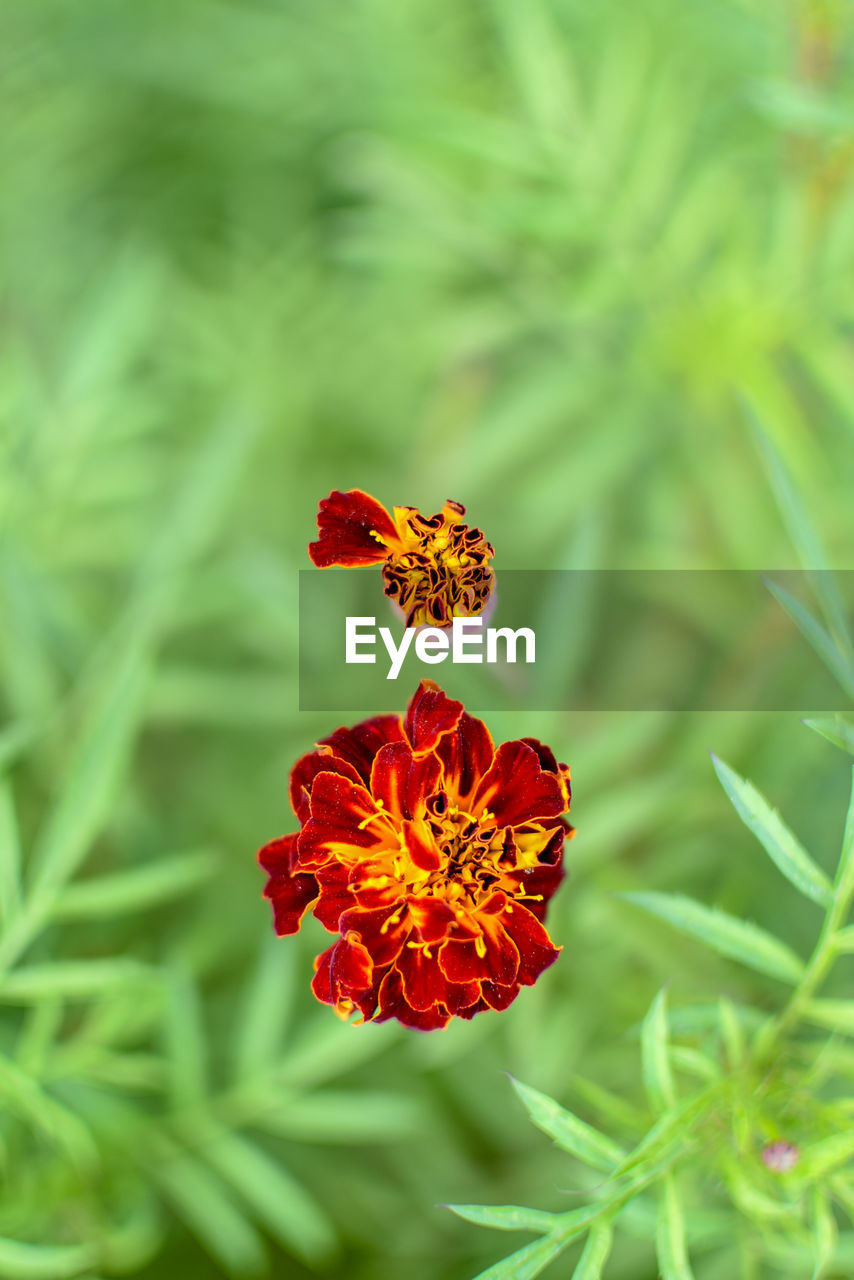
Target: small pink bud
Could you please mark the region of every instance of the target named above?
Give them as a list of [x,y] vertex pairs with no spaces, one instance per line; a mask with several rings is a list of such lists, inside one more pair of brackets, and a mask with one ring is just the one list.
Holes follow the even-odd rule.
[[790,1142],[778,1141],[769,1144],[764,1147],[762,1153],[762,1159],[767,1168],[776,1173],[785,1173],[794,1168],[799,1159],[799,1148]]

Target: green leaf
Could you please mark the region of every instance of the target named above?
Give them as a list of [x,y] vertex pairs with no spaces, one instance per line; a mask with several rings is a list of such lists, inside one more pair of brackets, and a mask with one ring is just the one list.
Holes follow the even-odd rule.
[[91,1268],[97,1260],[97,1251],[92,1244],[60,1245],[31,1244],[0,1237],[0,1274],[7,1280],[62,1280],[80,1275]]
[[854,1036],[854,1000],[824,998],[811,1000],[804,1006],[803,1015],[806,1020],[816,1025],[832,1030],[841,1032],[850,1036]]
[[699,903],[685,896],[646,891],[621,895],[627,900],[667,922],[681,931],[703,942],[721,954],[786,983],[796,984],[803,975],[804,965],[791,949],[764,930],[755,925]]
[[803,634],[828,669],[849,697],[854,697],[854,675],[847,662],[832,639],[820,624],[794,596],[782,587],[766,579],[766,585],[768,589]]
[[268,1069],[275,1059],[282,1043],[292,1010],[296,985],[297,951],[280,945],[278,938],[271,931],[263,941],[254,971],[250,976],[242,1003],[242,1014],[235,1041],[234,1073],[237,1081],[246,1081]]
[[666,993],[663,987],[655,997],[644,1020],[641,1033],[642,1063],[643,1081],[651,1107],[658,1114],[673,1107],[676,1102],[675,1085],[668,1055],[669,1032],[668,1027]]
[[206,1140],[201,1152],[221,1175],[247,1202],[274,1237],[287,1249],[310,1263],[317,1263],[329,1257],[335,1246],[335,1230],[324,1209],[281,1164],[245,1138],[224,1129]]
[[854,1132],[849,1131],[833,1135],[809,1146],[803,1150],[795,1171],[799,1180],[820,1180],[839,1167],[848,1165],[854,1158]]
[[741,1066],[745,1056],[745,1040],[737,1009],[727,997],[721,997],[718,1004],[721,1039],[726,1050],[727,1062],[730,1069],[734,1070]]
[[266,1253],[261,1236],[223,1187],[221,1182],[197,1159],[159,1140],[157,1157],[149,1168],[153,1179],[159,1184],[178,1215],[210,1254],[232,1276],[257,1275],[266,1269]]
[[554,1231],[557,1225],[554,1214],[517,1206],[488,1206],[449,1204],[443,1206],[461,1218],[476,1225],[503,1230],[513,1230],[534,1231],[540,1234],[545,1234]]
[[815,1266],[811,1280],[821,1280],[833,1258],[838,1233],[835,1218],[828,1198],[818,1186],[813,1191],[811,1202],[812,1228],[815,1253]]
[[852,776],[851,795],[843,837],[841,852],[836,874],[834,888],[838,903],[846,909],[854,893],[854,768],[852,768]]
[[854,925],[850,925],[837,931],[833,939],[835,948],[842,953],[849,953],[854,952]]
[[144,910],[170,901],[195,888],[210,876],[216,861],[208,850],[181,854],[130,870],[77,882],[64,890],[54,906],[55,915],[65,919],[113,918],[122,914]]
[[169,977],[164,1032],[169,1068],[169,1092],[172,1109],[177,1114],[195,1108],[205,1099],[207,1091],[207,1047],[198,988],[188,968],[182,962],[175,962]]
[[749,782],[741,778],[721,760],[712,754],[713,764],[720,782],[741,819],[758,839],[783,875],[802,893],[826,909],[832,900],[832,887],[829,879],[803,848],[798,840],[764,798]]
[[274,1084],[268,1091],[251,1092],[243,1111],[255,1126],[268,1132],[296,1141],[339,1144],[399,1139],[417,1133],[425,1120],[425,1111],[418,1100],[392,1093],[371,1092],[361,1089],[336,1090],[324,1089],[314,1093],[283,1094],[282,1088]]
[[662,1280],[694,1280],[688,1257],[685,1238],[685,1224],[681,1200],[674,1176],[666,1175],[659,1201],[659,1212],[656,1236],[656,1251]]
[[572,1280],[600,1280],[613,1245],[613,1229],[610,1222],[602,1221],[592,1226],[584,1249],[572,1276]]
[[17,970],[0,979],[0,1003],[25,1004],[40,1000],[52,1000],[58,997],[75,998],[86,998],[99,995],[116,987],[128,988],[128,998],[134,986],[159,981],[159,972],[154,968],[129,958],[49,962]]
[[836,746],[854,755],[854,727],[840,716],[836,716],[829,718],[805,719],[804,723]]
[[8,779],[0,779],[0,923],[7,927],[19,910],[21,899],[21,850],[18,834],[12,790]]
[[479,1274],[474,1280],[533,1280],[562,1252],[569,1242],[569,1237],[557,1236],[547,1236],[524,1247],[508,1257],[503,1259]]
[[573,1155],[583,1163],[604,1171],[609,1171],[624,1158],[625,1153],[620,1146],[591,1126],[562,1107],[552,1098],[511,1078],[511,1082],[535,1126],[551,1137],[557,1146]]

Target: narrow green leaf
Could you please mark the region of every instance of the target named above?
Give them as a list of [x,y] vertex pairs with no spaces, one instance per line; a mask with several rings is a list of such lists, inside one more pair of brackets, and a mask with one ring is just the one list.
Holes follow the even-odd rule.
[[60,1245],[31,1244],[0,1237],[0,1274],[7,1280],[63,1280],[80,1275],[94,1266],[98,1252],[92,1244]]
[[837,931],[834,937],[834,945],[837,950],[843,953],[849,953],[854,952],[854,925],[850,925]]
[[106,876],[75,882],[64,890],[54,907],[55,914],[64,919],[112,918],[125,913],[144,910],[171,900],[188,892],[208,878],[215,864],[213,856],[209,851],[197,851],[177,855],[140,867]]
[[738,1068],[744,1060],[745,1054],[745,1040],[737,1009],[729,999],[722,996],[718,1003],[721,1038],[726,1051],[728,1065],[731,1070]]
[[508,1257],[503,1259],[479,1274],[474,1280],[534,1280],[552,1261],[556,1259],[569,1243],[569,1237],[557,1236],[547,1236],[524,1247]]
[[742,820],[758,839],[783,875],[803,894],[826,909],[833,897],[830,880],[816,864],[782,820],[750,782],[741,778],[721,760],[712,754],[713,766],[724,790]]
[[854,755],[854,727],[839,715],[829,718],[805,719],[804,723],[839,748]]
[[512,1078],[513,1086],[525,1107],[532,1122],[555,1142],[557,1146],[573,1155],[581,1162],[608,1172],[624,1158],[625,1153],[620,1146],[561,1106],[554,1099]]
[[592,1225],[584,1250],[572,1276],[572,1280],[600,1280],[613,1245],[613,1229],[610,1222],[603,1221]]
[[805,1148],[796,1167],[796,1172],[799,1180],[819,1180],[824,1178],[831,1172],[849,1164],[854,1158],[854,1132],[849,1131],[835,1134]]
[[12,790],[8,779],[0,779],[0,923],[7,927],[19,910],[21,899],[21,853]]
[[704,1081],[709,1082],[717,1080],[720,1076],[718,1064],[702,1052],[689,1046],[671,1045],[669,1051],[669,1060],[671,1065],[677,1069]]
[[242,1003],[242,1016],[235,1042],[235,1058],[234,1073],[237,1081],[246,1081],[267,1069],[274,1060],[280,1049],[293,1005],[296,983],[297,952],[279,945],[279,941],[271,931],[262,943],[256,967],[250,977]]
[[625,899],[667,922],[681,931],[703,942],[721,954],[786,983],[796,984],[805,970],[802,962],[791,949],[761,928],[716,909],[707,907],[685,896],[646,891],[623,894]]
[[854,893],[854,767],[852,773],[851,797],[843,836],[842,847],[835,880],[834,889],[838,901],[846,909]]
[[837,1237],[837,1227],[835,1218],[828,1198],[819,1187],[814,1187],[811,1199],[812,1230],[815,1254],[815,1265],[811,1280],[821,1280],[833,1258]]
[[251,1105],[248,1101],[243,1110],[250,1122],[270,1133],[302,1142],[344,1144],[399,1139],[417,1132],[425,1120],[424,1109],[417,1100],[399,1095],[358,1089],[340,1090],[323,1089],[313,1093],[295,1093],[289,1097],[278,1085],[273,1085],[269,1091],[250,1089]]
[[669,1034],[667,1012],[666,993],[663,987],[655,997],[644,1020],[641,1033],[642,1063],[643,1081],[651,1107],[657,1115],[673,1107],[676,1102],[675,1085],[668,1055]]
[[194,978],[183,963],[176,963],[170,973],[164,1030],[169,1069],[169,1091],[172,1108],[177,1115],[198,1106],[207,1095],[207,1047],[200,998]]
[[443,1206],[461,1218],[476,1225],[503,1230],[511,1230],[534,1231],[540,1234],[553,1232],[557,1225],[554,1214],[517,1206],[489,1206],[450,1204]]
[[659,1213],[656,1237],[656,1250],[662,1280],[694,1280],[688,1257],[685,1236],[685,1225],[681,1199],[674,1177],[668,1174],[664,1180],[659,1202]]
[[843,689],[850,697],[854,697],[854,675],[833,640],[820,624],[798,600],[782,587],[766,579],[767,588],[806,638],[822,661]]
[[247,1202],[270,1232],[283,1246],[308,1262],[316,1263],[330,1256],[335,1246],[335,1230],[324,1209],[284,1167],[247,1139],[224,1129],[205,1141],[202,1153],[221,1175]]
[[824,998],[811,1000],[804,1006],[803,1015],[807,1021],[813,1024],[849,1035],[854,1037],[854,1000]]
[[49,962],[17,970],[0,979],[0,1003],[25,1004],[40,1000],[52,1000],[59,997],[74,998],[86,998],[99,995],[116,987],[128,987],[128,998],[134,986],[160,981],[157,969],[128,958],[107,959]]
[[169,1200],[175,1211],[208,1252],[232,1276],[257,1275],[266,1270],[266,1253],[261,1236],[223,1187],[219,1179],[195,1158],[160,1141],[158,1157],[150,1167],[151,1175]]

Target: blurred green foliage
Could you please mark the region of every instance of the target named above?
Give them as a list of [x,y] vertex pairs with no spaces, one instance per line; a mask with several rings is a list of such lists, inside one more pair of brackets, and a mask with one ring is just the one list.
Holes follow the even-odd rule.
[[[761,926],[803,957],[814,944],[816,913],[739,832],[706,757],[711,747],[775,798],[827,877],[831,875],[849,783],[844,755],[787,716],[495,714],[496,738],[538,733],[572,764],[578,837],[550,924],[564,956],[511,1010],[431,1036],[342,1026],[307,993],[320,930],[275,943],[253,851],[290,825],[286,773],[298,754],[334,725],[298,711],[296,581],[321,495],[352,486],[430,511],[455,497],[496,544],[496,567],[777,567],[813,561],[779,477],[792,476],[832,564],[848,567],[854,463],[851,385],[854,129],[851,8],[841,0],[645,0],[584,5],[575,0],[232,0],[4,0],[0,17],[0,327],[0,901],[0,1276],[250,1276],[270,1257],[275,1275],[468,1280],[497,1256],[491,1239],[435,1206],[449,1201],[567,1206],[568,1166],[508,1103],[505,1071],[595,1117],[589,1079],[618,1099],[628,1131],[644,1106],[636,1043],[647,1007],[666,978],[672,1020],[687,997],[769,1009],[768,980],[702,950],[617,895],[677,891]],[[607,1275],[639,1280],[656,1275],[653,1245],[641,1238],[617,1241]],[[568,618],[566,660],[552,654],[554,687],[569,679],[584,627]],[[759,448],[743,408],[761,421],[775,463]],[[843,967],[825,997],[849,1005]],[[702,1255],[695,1274],[714,1280],[715,1254]],[[768,1274],[803,1275],[786,1254]],[[850,742],[848,721],[824,729]]]

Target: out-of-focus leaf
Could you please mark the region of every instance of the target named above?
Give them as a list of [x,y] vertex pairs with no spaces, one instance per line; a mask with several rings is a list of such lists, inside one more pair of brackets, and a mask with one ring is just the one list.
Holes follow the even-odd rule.
[[532,1122],[545,1133],[562,1149],[573,1155],[582,1162],[598,1169],[609,1171],[624,1158],[625,1153],[619,1146],[606,1136],[562,1107],[550,1097],[513,1079],[513,1086],[524,1105]]
[[97,1249],[91,1244],[64,1245],[30,1244],[6,1238],[0,1238],[0,1275],[11,1280],[65,1280],[70,1277],[76,1277],[91,1269],[97,1258]]
[[75,960],[48,962],[19,969],[0,979],[0,1003],[26,1004],[41,1000],[52,1000],[59,997],[84,999],[101,994],[113,988],[124,988],[128,991],[139,985],[146,985],[159,981],[159,972],[151,966],[129,958]]
[[786,983],[797,984],[803,973],[803,964],[792,950],[761,928],[681,895],[673,895],[650,891],[624,893],[627,900],[664,920],[681,931],[700,940],[721,954]]
[[668,1054],[669,1037],[666,993],[663,987],[655,997],[643,1023],[641,1035],[643,1079],[650,1105],[657,1114],[668,1110],[676,1104],[676,1091]]
[[841,653],[836,643],[822,626],[794,596],[780,585],[766,579],[768,589],[810,643],[815,651],[849,697],[854,697],[854,672],[845,656]]
[[694,1280],[688,1257],[685,1236],[684,1212],[675,1179],[669,1174],[664,1180],[659,1202],[659,1218],[656,1236],[656,1251],[662,1280]]
[[824,718],[806,719],[804,723],[836,746],[854,755],[854,726],[838,715],[833,717]]
[[399,1140],[416,1132],[426,1121],[428,1113],[416,1100],[390,1093],[381,1093],[358,1089],[336,1091],[325,1089],[315,1093],[299,1094],[289,1099],[277,1085],[271,1096],[261,1095],[257,1111],[245,1106],[251,1122],[257,1127],[292,1140],[315,1143],[357,1143],[381,1140]]
[[834,891],[838,901],[847,907],[854,895],[854,768],[852,768],[851,796],[843,836],[842,846],[834,886]]
[[816,864],[782,820],[750,782],[741,778],[722,761],[713,755],[713,766],[725,791],[742,820],[758,839],[783,875],[802,893],[823,907],[828,907],[833,895],[830,880]]
[[604,1273],[604,1269],[613,1245],[613,1228],[610,1222],[600,1221],[591,1227],[585,1247],[573,1273],[572,1280],[600,1280]]
[[248,1080],[269,1068],[279,1050],[291,1013],[296,983],[297,954],[281,946],[279,940],[270,932],[265,938],[255,967],[250,976],[242,1002],[241,1019],[235,1039],[235,1076],[238,1081]]
[[481,1226],[505,1230],[533,1231],[542,1234],[554,1231],[556,1224],[554,1214],[517,1206],[488,1206],[449,1204],[444,1207],[465,1220]]
[[280,1161],[275,1161],[250,1141],[225,1129],[205,1139],[201,1152],[225,1181],[239,1193],[271,1233],[285,1248],[310,1262],[317,1263],[330,1255],[335,1246],[335,1230],[324,1209],[287,1170]]
[[854,1161],[854,1131],[836,1134],[805,1147],[802,1151],[795,1172],[799,1180],[808,1181],[823,1179],[831,1172]]
[[823,998],[810,1000],[804,1007],[803,1016],[813,1024],[854,1036],[854,1000]]
[[0,920],[6,928],[19,910],[21,898],[21,855],[12,790],[8,779],[0,778]]
[[524,1247],[507,1258],[503,1259],[479,1274],[474,1280],[534,1280],[563,1250],[569,1242],[569,1238],[547,1236]]
[[165,1025],[164,1029],[169,1067],[169,1092],[173,1109],[178,1114],[198,1106],[207,1095],[207,1050],[200,998],[196,983],[184,963],[175,963],[169,978]]
[[208,850],[180,854],[151,864],[101,877],[78,881],[66,888],[56,902],[54,909],[56,915],[64,919],[110,918],[129,912],[148,909],[178,897],[196,887],[209,876],[215,864],[214,856]]
[[838,1232],[837,1226],[832,1207],[827,1196],[817,1186],[813,1191],[811,1202],[812,1229],[815,1247],[815,1266],[811,1280],[820,1280],[825,1274],[833,1259]]

